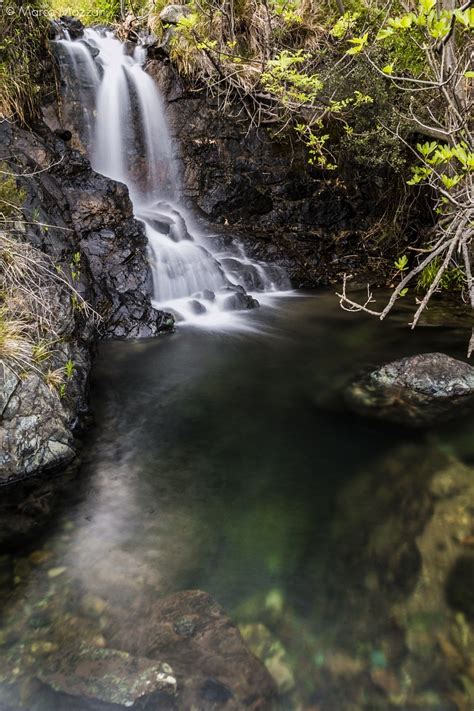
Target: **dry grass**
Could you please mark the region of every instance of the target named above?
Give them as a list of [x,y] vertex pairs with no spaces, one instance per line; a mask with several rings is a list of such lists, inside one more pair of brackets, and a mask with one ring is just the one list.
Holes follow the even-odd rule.
[[[0,232],[0,361],[6,364],[18,375],[33,371],[41,374],[50,385],[62,382],[55,367],[60,356],[58,346],[61,342],[64,328],[64,311],[69,309],[68,301],[81,309],[86,317],[95,318],[95,314],[62,274],[56,270],[49,257],[29,244],[17,240],[6,231]],[[59,308],[58,301],[64,303],[64,308]]]

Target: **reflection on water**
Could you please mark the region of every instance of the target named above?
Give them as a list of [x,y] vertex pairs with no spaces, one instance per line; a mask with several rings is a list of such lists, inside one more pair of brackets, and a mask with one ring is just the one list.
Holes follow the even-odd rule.
[[79,477],[63,487],[61,510],[52,516],[42,537],[0,558],[2,609],[0,637],[2,700],[39,709],[31,677],[50,683],[65,652],[82,647],[106,650],[124,633],[135,634],[127,626],[155,597],[192,586],[210,592],[232,616],[252,650],[264,660],[279,686],[282,709],[331,711],[382,709],[473,710],[474,694],[472,588],[464,581],[472,571],[472,500],[474,475],[465,465],[474,464],[471,419],[424,435],[351,416],[342,406],[336,392],[360,367],[420,351],[441,350],[459,357],[451,345],[463,342],[463,334],[450,327],[407,331],[403,314],[385,324],[340,310],[332,294],[285,299],[248,317],[254,329],[221,334],[188,328],[151,342],[103,344],[95,366],[92,401],[96,425],[86,438]]

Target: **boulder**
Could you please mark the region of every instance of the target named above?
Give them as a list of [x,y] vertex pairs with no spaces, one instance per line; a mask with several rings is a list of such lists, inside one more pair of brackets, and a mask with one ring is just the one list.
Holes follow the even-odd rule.
[[116,632],[109,637],[111,644],[132,654],[158,660],[165,659],[173,668],[177,682],[180,709],[197,708],[201,711],[209,711],[226,707],[226,711],[235,711],[243,709],[265,711],[274,708],[276,691],[274,682],[264,665],[247,648],[237,628],[214,599],[208,594],[199,590],[179,592],[151,602],[147,609],[141,609],[133,620],[128,619],[126,625],[118,621]]
[[345,392],[346,400],[353,409],[360,413],[414,427],[430,426],[462,414],[474,405],[474,368],[468,364],[441,353],[429,353],[404,358],[384,365],[356,379]]
[[164,7],[159,16],[162,23],[166,24],[170,24],[177,25],[182,18],[187,17],[191,14],[191,10],[188,6],[184,5],[175,4],[171,4]]
[[170,696],[175,694],[177,686],[172,668],[165,662],[162,663],[139,657],[133,657],[128,653],[117,650],[84,647],[77,653],[64,653],[59,661],[57,657],[50,662],[43,662],[38,668],[38,678],[57,691],[76,697],[82,697],[125,706],[132,706],[138,699],[158,691],[164,692]]

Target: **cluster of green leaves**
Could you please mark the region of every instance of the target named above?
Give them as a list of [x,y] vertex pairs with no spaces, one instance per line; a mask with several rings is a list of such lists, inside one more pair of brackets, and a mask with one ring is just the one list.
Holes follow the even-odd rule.
[[[466,286],[466,275],[464,269],[457,265],[453,264],[444,271],[438,286],[438,290],[447,292],[458,291],[462,291]],[[426,292],[432,284],[436,277],[440,269],[442,261],[440,257],[436,257],[423,269],[417,281],[417,289]]]
[[268,60],[265,71],[261,74],[261,82],[265,89],[281,100],[283,104],[311,104],[318,96],[324,85],[316,74],[304,72],[304,67],[310,58],[309,54],[300,49],[295,51],[283,50],[275,58]]
[[465,142],[461,142],[452,146],[435,141],[417,144],[417,149],[423,161],[423,165],[412,166],[412,178],[406,182],[411,185],[429,181],[434,178],[440,181],[444,190],[449,191],[455,188],[470,172],[474,171],[474,154]]
[[301,13],[301,8],[302,4],[301,0],[270,0],[269,5],[276,15],[282,18],[287,24],[301,24],[303,21]]

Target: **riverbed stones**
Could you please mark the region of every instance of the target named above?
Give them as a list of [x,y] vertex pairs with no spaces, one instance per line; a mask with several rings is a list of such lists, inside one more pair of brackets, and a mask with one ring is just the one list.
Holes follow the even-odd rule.
[[215,600],[207,592],[192,590],[172,594],[143,606],[126,624],[115,622],[115,631],[110,631],[109,644],[135,655],[141,655],[151,659],[165,659],[174,668],[179,690],[179,709],[197,708],[201,711],[209,711],[225,707],[226,711],[245,709],[264,711],[273,709],[276,691],[275,685],[265,666],[247,648],[239,631]]
[[353,381],[346,391],[346,399],[349,405],[359,413],[413,427],[431,426],[460,415],[474,407],[474,368],[466,363],[442,353],[429,353],[403,358],[377,368]]

